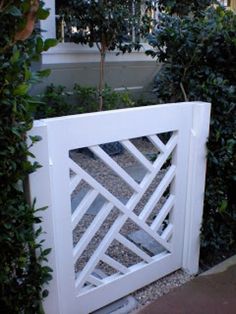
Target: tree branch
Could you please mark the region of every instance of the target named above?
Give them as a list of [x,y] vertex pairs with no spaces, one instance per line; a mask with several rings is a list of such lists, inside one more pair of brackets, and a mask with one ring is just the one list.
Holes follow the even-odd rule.
[[188,102],[189,101],[186,93],[182,82],[180,82],[180,87],[184,97],[185,102]]

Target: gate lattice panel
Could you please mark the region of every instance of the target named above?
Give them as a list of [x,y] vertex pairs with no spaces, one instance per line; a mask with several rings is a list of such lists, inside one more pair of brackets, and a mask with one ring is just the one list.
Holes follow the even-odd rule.
[[[186,220],[188,207],[193,199],[187,197],[193,187],[189,170],[197,164],[191,154],[197,143],[192,140],[197,138],[194,114],[197,108],[201,115],[205,114],[203,121],[205,133],[201,138],[206,141],[209,119],[209,105],[202,103],[184,103],[131,109],[58,118],[37,122],[31,134],[41,135],[43,139],[35,149],[36,158],[45,167],[31,177],[31,192],[37,199],[39,205],[49,205],[49,212],[45,215],[46,221],[44,227],[48,234],[46,244],[54,249],[49,261],[54,270],[54,279],[51,285],[51,294],[45,304],[48,313],[75,314],[89,313],[177,269],[190,264],[191,238],[186,233]],[[128,168],[119,155],[110,155],[107,144],[113,142],[121,148],[122,156],[128,156]],[[204,169],[205,157],[202,161],[203,182],[199,186],[204,187]],[[132,171],[132,167],[139,170],[139,177]],[[143,151],[142,145],[147,146],[150,151]],[[200,153],[204,151],[204,145],[198,147]],[[194,236],[199,235],[199,230]]]

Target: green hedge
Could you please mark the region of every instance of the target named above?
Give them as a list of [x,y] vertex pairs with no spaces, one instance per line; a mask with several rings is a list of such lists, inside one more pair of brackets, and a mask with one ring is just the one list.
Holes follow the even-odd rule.
[[[99,92],[96,87],[86,86],[88,87],[75,84],[72,91],[66,91],[66,87],[61,85],[57,85],[51,84],[46,87],[43,93],[37,96],[38,103],[35,107],[34,112],[35,119],[39,119],[43,118],[54,117],[77,114],[92,112],[96,112],[98,108],[99,100]],[[105,84],[102,94],[103,98],[103,109],[106,110],[125,108],[134,106],[135,103],[131,95],[126,91],[120,93],[115,91],[111,88]]]
[[[162,13],[155,32],[149,36],[149,42],[154,49],[148,53],[159,60],[163,65],[154,82],[158,102],[181,101],[187,100],[191,101],[200,100],[212,103],[210,134],[208,145],[208,159],[206,193],[205,198],[204,219],[202,229],[202,248],[201,255],[204,262],[213,263],[236,252],[236,209],[234,196],[236,189],[236,169],[235,164],[236,156],[235,152],[236,134],[235,130],[236,82],[236,16],[234,12],[226,10],[219,6],[211,6],[200,11],[198,7],[195,11],[191,6],[185,9],[188,14],[179,16],[176,5],[179,1],[160,1],[164,6],[168,2],[169,6],[167,11],[172,14]],[[202,1],[194,1],[200,5]]]
[[[41,301],[47,294],[47,290],[42,287],[51,277],[51,270],[46,266],[42,266],[41,262],[46,260],[49,250],[43,250],[40,243],[36,244],[36,239],[43,231],[37,225],[41,220],[35,209],[34,204],[30,204],[27,189],[27,182],[28,174],[36,170],[38,166],[37,161],[33,164],[26,160],[30,156],[29,149],[26,143],[26,133],[32,126],[32,107],[35,100],[29,96],[28,91],[32,83],[45,74],[44,72],[32,73],[30,69],[32,61],[38,60],[40,53],[56,42],[52,40],[43,41],[36,30],[32,33],[34,25],[34,20],[47,18],[49,12],[43,9],[42,2],[25,0],[19,1],[4,1],[0,2],[0,40],[1,44],[0,53],[0,245],[1,249],[0,270],[0,312],[5,314],[34,313],[42,313]],[[35,137],[31,139],[32,144],[39,139]]]

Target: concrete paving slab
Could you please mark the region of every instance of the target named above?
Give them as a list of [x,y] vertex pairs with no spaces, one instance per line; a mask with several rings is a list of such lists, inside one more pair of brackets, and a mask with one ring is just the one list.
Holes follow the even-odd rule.
[[228,268],[234,265],[236,265],[236,255],[235,255],[231,257],[222,262],[208,270],[202,273],[201,276],[209,275],[218,273],[226,271]]
[[137,301],[134,297],[130,296],[123,298],[112,303],[92,313],[93,314],[126,314],[133,310],[137,307]]
[[221,265],[221,269],[225,268],[225,271],[216,272],[199,276],[195,278],[191,281],[167,294],[159,298],[136,313],[143,314],[198,314],[236,314],[236,265],[234,262],[236,259],[235,256],[230,263],[227,259],[224,264],[230,267]]
[[144,177],[147,172],[147,170],[142,166],[138,164],[134,164],[136,165],[129,166],[124,168],[124,169],[136,182],[140,183]]
[[[86,214],[88,214],[96,216],[104,204],[106,200],[102,195],[98,195],[87,211]],[[72,212],[73,213],[76,208],[89,190],[88,188],[81,188],[79,192],[78,190],[78,193],[74,194],[71,200],[71,204]],[[123,197],[119,197],[119,200],[125,205],[128,200],[128,198]]]
[[86,194],[88,192],[89,188],[84,188],[84,187],[79,190],[79,191],[74,194],[72,194],[71,201],[71,208],[73,214],[74,211],[77,207]]
[[133,232],[132,232],[127,236],[131,241],[135,243],[142,248],[143,248],[150,253],[154,255],[156,255],[164,251],[165,249],[149,235],[144,231],[142,230],[138,230]]

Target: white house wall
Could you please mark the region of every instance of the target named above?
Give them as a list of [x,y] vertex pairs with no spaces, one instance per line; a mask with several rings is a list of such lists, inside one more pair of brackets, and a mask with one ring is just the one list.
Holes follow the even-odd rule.
[[[128,89],[134,94],[140,96],[150,97],[152,93],[151,94],[153,80],[157,72],[160,68],[160,65],[154,61],[123,61],[111,62],[107,61],[105,67],[105,80],[108,85],[117,90]],[[44,79],[43,82],[34,87],[33,92],[36,93],[42,92],[45,87],[46,86],[52,83],[56,85],[65,85],[68,90],[72,90],[75,83],[85,86],[97,86],[99,78],[99,62],[79,62],[77,63],[59,63],[43,64],[36,66],[42,69],[51,68],[51,73],[49,77]]]

